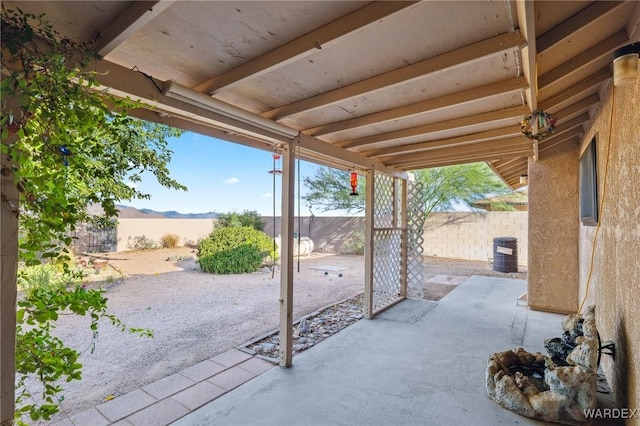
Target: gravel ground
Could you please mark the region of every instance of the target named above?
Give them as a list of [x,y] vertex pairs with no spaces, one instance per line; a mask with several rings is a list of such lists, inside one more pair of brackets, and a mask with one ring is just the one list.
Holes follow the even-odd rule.
[[[54,422],[99,404],[110,398],[124,394],[277,329],[279,320],[279,270],[273,279],[271,272],[237,275],[214,275],[201,272],[195,264],[193,249],[186,248],[114,253],[101,256],[109,259],[109,266],[90,278],[107,289],[110,311],[130,326],[152,328],[155,338],[148,339],[120,333],[107,323],[102,324],[94,353],[86,350],[92,341],[87,319],[71,315],[62,315],[55,333],[69,345],[82,351],[83,377],[81,381],[64,383],[64,400],[60,406],[64,412],[53,418]],[[300,259],[300,270],[294,274],[294,318],[299,318],[331,304],[353,296],[363,290],[364,276],[364,260],[363,256],[314,254]],[[427,268],[425,298],[437,300],[445,295],[468,276],[477,274],[526,279],[526,274],[501,274],[490,271],[487,263],[433,258],[425,258]],[[333,274],[328,276],[312,268],[325,266],[346,267],[341,278]],[[459,277],[451,282],[451,276]]]

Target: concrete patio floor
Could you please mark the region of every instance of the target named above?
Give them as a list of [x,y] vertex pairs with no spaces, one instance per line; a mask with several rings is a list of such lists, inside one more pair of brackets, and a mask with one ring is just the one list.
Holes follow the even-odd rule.
[[[274,368],[273,364],[236,349],[215,356],[160,380],[58,422],[56,426],[111,426],[282,425],[475,425],[516,424],[541,425],[546,423],[519,416],[501,407],[485,395],[485,372],[488,356],[494,352],[521,346],[530,351],[544,351],[543,339],[561,334],[560,323],[565,316],[533,311],[515,301],[527,289],[524,281],[489,277],[473,276],[440,301],[406,300],[384,312],[373,320],[362,320],[295,357],[291,369]],[[599,405],[613,407],[612,395],[599,394]],[[611,424],[596,421],[594,425]]]
[[485,371],[488,357],[494,352],[521,346],[530,351],[544,351],[543,339],[561,334],[561,322],[564,316],[533,311],[515,302],[526,289],[526,281],[474,276],[437,303],[423,300],[406,300],[384,312],[373,320],[362,320],[294,358],[293,367],[289,369],[273,368],[176,421],[176,426],[215,425],[410,425],[416,424],[445,425],[547,424],[522,417],[504,409],[487,397],[485,389]]

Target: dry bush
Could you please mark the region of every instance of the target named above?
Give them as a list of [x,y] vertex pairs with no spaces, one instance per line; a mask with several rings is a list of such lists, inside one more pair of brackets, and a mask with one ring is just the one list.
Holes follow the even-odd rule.
[[163,235],[160,239],[160,243],[163,248],[174,248],[178,247],[179,241],[180,240],[179,236],[175,234],[168,233]]

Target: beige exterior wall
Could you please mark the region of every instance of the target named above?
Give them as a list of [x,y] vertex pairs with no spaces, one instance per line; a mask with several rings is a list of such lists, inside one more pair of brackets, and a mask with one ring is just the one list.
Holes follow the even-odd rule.
[[[602,365],[609,381],[616,393],[619,406],[640,409],[640,147],[640,78],[635,85],[616,87],[614,96],[610,85],[602,95],[601,110],[596,111],[594,125],[587,133],[581,145],[582,151],[594,135],[597,141],[597,153],[598,193],[602,204],[600,210],[600,228],[580,225],[579,242],[579,284],[580,299],[586,296],[585,306],[591,304],[596,306],[597,327],[603,340],[614,340],[616,347],[616,361],[604,355]],[[630,424],[640,424],[639,414]],[[592,250],[595,246],[593,265],[591,264]],[[586,283],[591,270],[591,276],[588,288]],[[607,156],[609,162],[607,171]]]
[[124,218],[118,220],[117,235],[117,251],[124,251],[128,250],[127,244],[130,236],[132,238],[143,235],[157,243],[163,235],[168,233],[178,235],[180,239],[179,245],[184,245],[191,242],[195,243],[200,239],[206,237],[213,229],[213,219],[165,219],[161,218],[145,219],[128,219]]
[[435,256],[449,258],[455,258],[485,261],[493,257],[493,239],[497,237],[514,237],[518,239],[518,265],[527,267],[528,245],[527,232],[528,212],[515,211],[513,212],[491,212],[469,213],[462,212],[448,213],[433,213],[425,225],[423,252],[425,256]]
[[[527,267],[527,212],[519,212],[445,213],[433,213],[425,225],[424,242],[424,255],[486,261],[493,256],[493,237],[518,237],[518,264]],[[177,234],[180,238],[180,245],[204,238],[212,231],[214,221],[210,219],[120,219],[117,231],[117,251],[126,251],[129,237],[144,236],[157,242],[163,234],[170,233]],[[350,241],[354,234],[364,235],[364,217],[304,217],[300,219],[301,236],[313,239],[315,251],[342,252],[347,251]],[[273,217],[264,217],[266,234],[273,236]],[[276,237],[280,231],[280,218],[276,216]],[[298,232],[298,222],[297,217],[294,222],[294,230]]]
[[578,172],[579,148],[577,143],[568,142],[552,152],[543,154],[537,162],[529,161],[529,220],[528,239],[529,243],[528,276],[528,303],[532,309],[563,313],[575,313],[578,308],[578,245],[579,223],[578,192]]

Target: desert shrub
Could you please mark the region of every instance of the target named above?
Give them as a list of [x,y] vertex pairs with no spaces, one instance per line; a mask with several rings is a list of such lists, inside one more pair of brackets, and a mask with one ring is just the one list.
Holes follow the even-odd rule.
[[179,236],[175,234],[168,233],[163,235],[160,239],[160,245],[164,248],[175,248],[178,246],[180,238]]
[[202,238],[198,238],[195,242],[194,240],[183,237],[183,245],[187,247],[197,249],[200,243],[203,239]]
[[256,211],[248,211],[246,210],[242,213],[233,212],[227,213],[222,213],[218,214],[217,222],[216,226],[220,228],[227,227],[250,227],[260,231],[264,231],[265,224],[260,214]]
[[130,250],[144,250],[153,249],[157,247],[157,243],[152,239],[148,238],[144,235],[139,236],[134,236],[136,237],[129,236],[127,240],[127,248]]
[[216,229],[205,239],[200,242],[198,249],[198,261],[202,270],[206,272],[222,274],[254,272],[264,263],[269,256],[274,256],[273,245],[273,240],[263,232],[249,227],[225,227]]
[[342,250],[346,253],[350,254],[363,255],[365,250],[365,234],[361,231],[355,231],[345,240],[342,246]]
[[53,264],[39,264],[41,265],[25,266],[21,267],[18,272],[18,286],[24,293],[27,298],[35,291],[39,289],[50,291],[56,291],[61,290],[73,284],[79,284],[79,280],[71,278],[68,274],[65,276],[61,268]]

